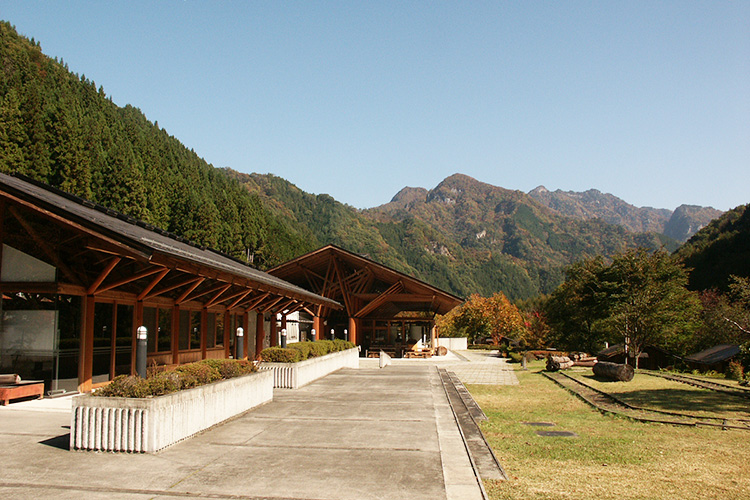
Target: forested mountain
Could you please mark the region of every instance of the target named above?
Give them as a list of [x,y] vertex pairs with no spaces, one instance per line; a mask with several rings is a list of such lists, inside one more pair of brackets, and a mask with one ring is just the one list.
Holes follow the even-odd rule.
[[305,228],[291,226],[276,217],[253,195],[203,160],[132,106],[118,107],[86,76],[72,74],[64,63],[44,56],[38,44],[19,35],[10,24],[0,21],[0,171],[17,172],[140,219],[155,226],[181,235],[203,245],[213,247],[239,258],[251,258],[261,267],[277,264],[314,248],[315,244],[304,237]]
[[677,241],[684,242],[712,220],[720,216],[722,212],[713,208],[688,205],[682,205],[673,211],[648,207],[636,207],[613,195],[593,189],[584,192],[562,191],[549,191],[542,185],[528,193],[537,201],[563,215],[583,219],[600,219],[606,222],[622,226],[632,232],[655,232],[664,234]]
[[689,286],[695,290],[703,290],[715,288],[721,291],[726,291],[730,282],[729,277],[735,275],[742,277],[750,277],[750,204],[737,207],[727,212],[694,235],[690,240],[677,251],[676,255],[681,257],[686,266],[691,269]]
[[458,295],[505,293],[514,300],[552,291],[562,281],[563,267],[585,256],[606,255],[637,246],[677,248],[673,240],[654,234],[636,234],[600,220],[583,220],[560,215],[523,193],[491,186],[462,175],[451,176],[434,189],[406,188],[387,204],[364,212],[340,203],[328,195],[312,195],[273,175],[246,174],[212,167],[132,106],[118,107],[89,79],[71,73],[63,62],[46,57],[37,43],[18,35],[8,23],[0,22],[0,170],[23,174],[114,209],[266,269],[330,242],[417,277]]

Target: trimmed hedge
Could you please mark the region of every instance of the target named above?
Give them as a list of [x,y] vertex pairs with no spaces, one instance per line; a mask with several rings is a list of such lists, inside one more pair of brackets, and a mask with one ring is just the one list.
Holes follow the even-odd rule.
[[286,348],[276,347],[270,347],[262,350],[260,355],[262,360],[266,362],[271,362],[292,363],[302,361],[314,357],[324,356],[333,352],[339,352],[355,347],[354,343],[341,339],[333,340],[321,340],[313,342],[300,342],[289,344]]
[[217,359],[211,359],[183,365],[171,370],[156,373],[144,379],[136,375],[122,375],[117,377],[108,385],[93,392],[93,396],[106,397],[118,397],[143,398],[154,397],[172,393],[210,383],[243,375],[257,371],[257,367],[250,361],[245,360]]

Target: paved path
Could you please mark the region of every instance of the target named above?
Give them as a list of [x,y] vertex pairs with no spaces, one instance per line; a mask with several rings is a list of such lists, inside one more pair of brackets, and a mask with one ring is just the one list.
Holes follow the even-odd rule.
[[349,499],[478,500],[483,498],[434,364],[390,366],[385,369],[345,369],[298,390],[276,390],[272,402],[154,455],[67,451],[70,413],[65,399],[18,403],[0,409],[0,450],[6,464],[0,477],[0,499],[48,498],[78,499],[83,498],[163,499],[178,497],[230,499],[338,500]]
[[[500,358],[496,356],[496,351],[470,350],[461,350],[463,351],[449,352],[448,356],[437,356],[426,359],[392,359],[393,366],[423,366],[427,364],[433,364],[455,373],[464,384],[507,385],[515,385],[519,383],[513,367],[506,358]],[[373,358],[369,359],[364,358],[360,360],[360,366],[367,367],[377,367],[378,360]]]

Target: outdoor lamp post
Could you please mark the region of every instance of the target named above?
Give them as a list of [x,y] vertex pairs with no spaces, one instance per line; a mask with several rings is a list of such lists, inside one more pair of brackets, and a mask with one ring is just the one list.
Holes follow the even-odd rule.
[[331,334],[331,339],[334,340],[335,338],[335,330],[333,329],[332,328],[330,332]]
[[242,327],[238,327],[236,331],[236,359],[242,359],[244,356],[244,330]]
[[137,328],[137,340],[136,363],[136,371],[138,376],[145,379],[147,375],[147,346],[148,330],[144,325]]
[[346,329],[344,329],[344,340],[348,341],[348,330]]
[[311,339],[312,341],[316,341],[316,331],[313,327],[313,329],[311,329]]
[[287,336],[286,329],[282,329],[281,332],[281,346],[282,348],[286,348],[287,346]]

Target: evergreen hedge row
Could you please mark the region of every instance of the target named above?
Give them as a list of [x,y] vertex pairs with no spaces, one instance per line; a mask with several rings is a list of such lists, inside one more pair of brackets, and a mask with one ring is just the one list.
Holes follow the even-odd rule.
[[292,363],[341,351],[355,347],[354,343],[341,339],[333,340],[320,340],[313,342],[300,342],[289,344],[286,348],[278,347],[270,347],[262,350],[260,355],[262,360],[266,362],[271,362]]
[[108,385],[93,392],[93,396],[106,397],[121,397],[140,398],[155,397],[243,375],[257,371],[257,367],[251,361],[245,360],[219,359],[208,359],[192,363],[181,365],[171,370],[156,373],[144,379],[136,375],[122,375],[117,377]]

